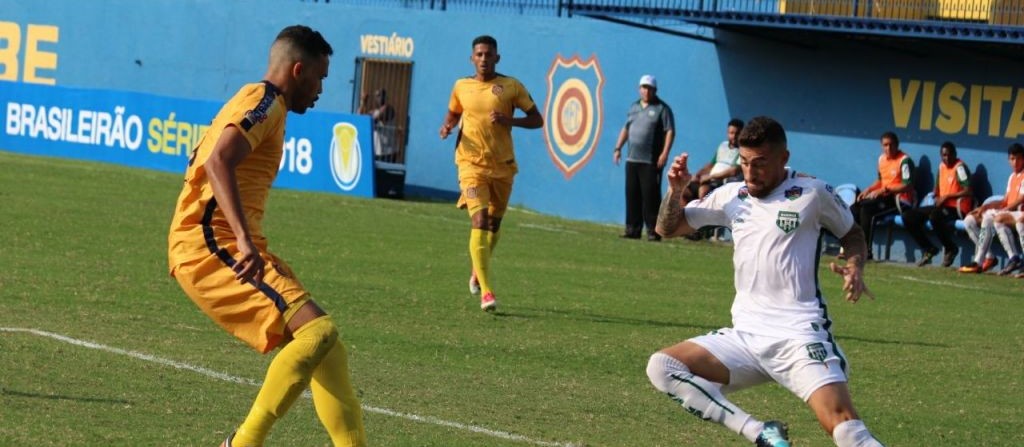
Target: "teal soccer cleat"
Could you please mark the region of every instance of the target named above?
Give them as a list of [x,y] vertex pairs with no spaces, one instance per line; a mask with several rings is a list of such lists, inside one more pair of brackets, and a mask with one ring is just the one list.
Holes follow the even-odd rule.
[[784,423],[776,421],[769,421],[764,423],[764,427],[756,439],[755,444],[758,447],[790,447],[788,436],[788,427]]

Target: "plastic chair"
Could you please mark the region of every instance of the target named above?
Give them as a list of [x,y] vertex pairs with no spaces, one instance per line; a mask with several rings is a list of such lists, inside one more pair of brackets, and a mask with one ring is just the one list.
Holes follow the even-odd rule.
[[[887,227],[887,242],[885,246],[885,255],[884,260],[890,261],[892,235],[894,227],[897,226],[896,222],[899,221],[899,226],[903,227],[902,215],[903,209],[907,204],[899,199],[899,195],[894,195],[893,199],[895,202],[895,208],[882,213],[878,214],[873,217],[871,222],[872,228],[883,225]],[[912,200],[914,199],[915,193],[912,192]],[[869,245],[873,241],[867,241]],[[914,207],[912,202],[909,206]]]
[[935,195],[934,191],[931,191],[921,200],[918,206],[920,207],[933,206],[935,205]]
[[852,205],[856,200],[857,194],[857,186],[853,184],[842,184],[835,187],[835,194],[840,197],[844,201],[848,207]]
[[[890,259],[891,246],[893,242],[893,238],[894,228],[905,228],[905,223],[902,214],[902,207],[899,205],[903,202],[898,202],[897,207],[901,212],[893,217],[892,221],[887,230],[886,255],[886,260]],[[934,191],[930,192],[922,198],[918,205],[920,207],[935,206],[935,196]],[[925,229],[932,230],[931,222],[926,220],[925,223]]]
[[[854,204],[858,195],[858,189],[856,185],[852,184],[842,184],[835,187],[835,192],[838,197],[846,203],[848,207]],[[894,219],[894,215],[897,215],[902,212],[902,203],[897,199],[897,208],[873,217],[871,223],[872,228],[883,225],[890,225]],[[867,241],[869,250],[872,250],[872,241]],[[888,250],[886,250],[886,259],[888,259]],[[854,216],[855,221],[860,216]]]
[[[954,222],[954,228],[958,231],[965,232],[966,228],[964,222],[964,215],[959,207],[962,198],[958,200],[958,214],[959,218]],[[995,202],[1003,200],[1004,196],[1002,195],[993,195],[983,201],[983,205],[986,205]]]
[[[919,203],[918,207],[935,206],[935,199],[934,192],[929,192]],[[904,221],[902,215],[902,208],[899,213],[901,214],[894,216],[892,224],[898,227],[905,227]],[[926,228],[931,229],[931,225],[930,222],[926,222]]]
[[998,201],[1002,201],[1005,197],[1002,195],[993,195],[986,199],[983,203],[983,205],[987,205]]

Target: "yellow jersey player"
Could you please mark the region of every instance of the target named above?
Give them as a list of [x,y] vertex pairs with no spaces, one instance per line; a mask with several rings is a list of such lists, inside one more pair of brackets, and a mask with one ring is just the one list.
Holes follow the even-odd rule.
[[336,446],[366,446],[360,405],[350,383],[346,352],[333,322],[312,299],[288,266],[268,251],[261,225],[266,199],[281,161],[287,111],[303,114],[318,99],[333,50],[318,31],[299,25],[282,29],[271,46],[268,70],[262,82],[245,85],[223,106],[189,160],[183,189],[178,199],[169,234],[169,271],[192,301],[217,324],[261,353],[281,348],[269,366],[264,382],[246,419],[221,446],[262,446],[270,429],[309,384],[317,414]]
[[[497,42],[493,37],[485,35],[473,39],[470,59],[475,68],[475,75],[457,80],[451,92],[447,114],[440,129],[440,137],[445,140],[462,119],[456,145],[455,161],[457,166],[461,193],[457,206],[467,209],[472,221],[469,245],[469,250],[473,268],[469,283],[471,293],[481,293],[481,308],[486,311],[496,310],[497,303],[489,279],[489,260],[497,243],[500,224],[507,208],[517,167],[511,134],[512,126],[534,129],[542,127],[543,119],[527,90],[517,79],[497,73],[495,68],[500,59]],[[526,116],[514,117],[515,107],[525,112]]]

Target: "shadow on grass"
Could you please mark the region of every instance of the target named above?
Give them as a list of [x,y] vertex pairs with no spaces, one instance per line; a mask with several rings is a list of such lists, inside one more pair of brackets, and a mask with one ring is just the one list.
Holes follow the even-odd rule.
[[7,396],[21,397],[37,399],[64,401],[70,401],[90,403],[105,403],[123,405],[132,405],[131,401],[120,399],[111,399],[86,397],[68,396],[52,394],[43,394],[24,392],[7,389],[0,389],[0,394]]
[[867,343],[916,346],[944,348],[950,348],[951,346],[946,344],[910,341],[902,340],[895,340],[877,339],[860,337],[846,336],[836,336],[836,340],[840,343],[844,341],[849,340]]
[[527,319],[534,318],[541,318],[551,316],[557,316],[574,320],[586,322],[631,325],[642,326],[687,328],[696,329],[700,331],[708,331],[720,329],[720,326],[709,326],[667,321],[600,315],[586,312],[524,307],[515,307],[513,312],[500,311],[494,314],[500,317],[523,318]]

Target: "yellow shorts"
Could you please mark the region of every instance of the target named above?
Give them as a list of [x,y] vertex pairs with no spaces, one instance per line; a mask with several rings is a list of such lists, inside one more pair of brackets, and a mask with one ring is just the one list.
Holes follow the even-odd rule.
[[499,218],[503,217],[507,209],[513,185],[513,178],[492,178],[476,172],[460,172],[459,179],[461,194],[456,207],[467,209],[470,216],[486,208],[489,216]]
[[250,283],[241,284],[235,278],[229,263],[233,265],[235,261],[227,253],[237,253],[234,243],[225,245],[216,253],[200,259],[183,263],[175,267],[172,274],[192,301],[210,318],[228,332],[240,339],[259,352],[266,353],[277,347],[285,339],[285,323],[284,314],[290,305],[306,297],[308,293],[284,261],[269,252],[263,252],[262,256],[266,263],[263,281],[258,288]]

